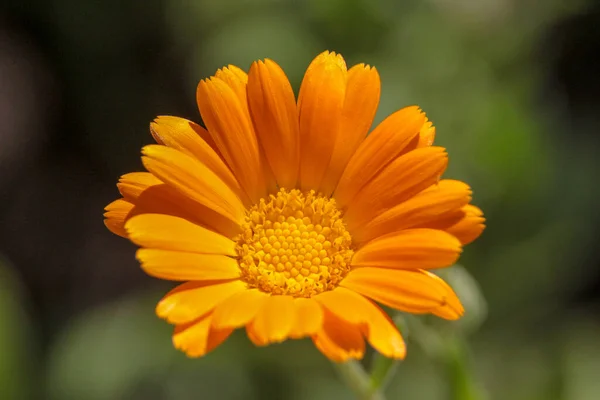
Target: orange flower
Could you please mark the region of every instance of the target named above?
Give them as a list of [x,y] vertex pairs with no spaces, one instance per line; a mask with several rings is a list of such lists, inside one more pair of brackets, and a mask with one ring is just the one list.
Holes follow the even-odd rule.
[[428,270],[452,265],[458,259],[462,246],[478,237],[484,228],[481,210],[470,204],[471,188],[458,180],[439,180],[448,163],[444,148],[432,146],[436,130],[418,107],[407,107],[389,116],[368,135],[380,97],[380,81],[376,69],[360,63],[348,70],[342,56],[324,51],[308,66],[297,101],[283,69],[270,59],[253,63],[248,74],[233,65],[217,71],[216,75],[199,83],[196,100],[207,129],[179,117],[159,117],[149,126],[157,144],[144,147],[142,160],[147,171],[123,175],[117,185],[123,197],[106,206],[106,227],[140,246],[136,256],[145,272],[158,278],[183,282],[164,297],[157,306],[157,315],[175,325],[173,344],[192,357],[206,354],[225,340],[235,328],[245,327],[249,338],[258,346],[293,338],[311,337],[317,348],[335,362],[364,356],[366,338],[372,347],[387,357],[404,358],[406,345],[394,324],[377,303],[415,314],[431,313],[446,319],[458,319],[464,310],[452,288]]

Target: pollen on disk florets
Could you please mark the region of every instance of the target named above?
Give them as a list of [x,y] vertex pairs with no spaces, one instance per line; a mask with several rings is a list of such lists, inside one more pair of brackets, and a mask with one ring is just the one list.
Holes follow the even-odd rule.
[[247,211],[242,234],[237,238],[237,250],[242,279],[251,287],[271,294],[307,297],[335,288],[349,270],[353,251],[351,247],[352,241],[333,199],[318,195],[313,191],[306,193],[296,190],[281,189],[277,194],[261,200]]

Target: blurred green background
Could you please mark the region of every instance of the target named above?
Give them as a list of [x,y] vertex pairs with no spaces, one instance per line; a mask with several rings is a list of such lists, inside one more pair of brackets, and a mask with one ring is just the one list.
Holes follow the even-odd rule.
[[386,392],[388,398],[423,399],[594,400],[600,398],[600,264],[598,196],[600,105],[600,8],[595,2],[554,0],[212,0],[86,1],[64,0],[28,1],[6,0],[0,6],[0,390],[0,399],[102,400],[139,399],[352,399],[327,360],[307,341],[292,341],[262,349],[253,347],[241,332],[204,359],[189,360],[171,347],[170,327],[153,316],[154,304],[171,285],[145,276],[134,259],[135,247],[108,232],[102,224],[102,208],[118,195],[114,185],[120,174],[140,169],[139,148],[151,141],[147,124],[157,115],[179,115],[199,122],[195,101],[196,83],[227,63],[247,69],[253,60],[269,56],[283,66],[296,90],[311,59],[325,49],[341,52],[349,64],[364,62],[376,66],[382,78],[382,96],[376,123],[400,107],[418,103],[437,126],[437,142],[450,150],[449,177],[467,180],[488,220],[485,235],[467,248],[460,263],[475,277],[486,300],[487,308],[461,269],[449,273],[470,314],[464,323],[438,323],[441,331],[467,339],[468,378],[481,392],[472,398],[455,387],[460,369],[410,340],[407,360],[400,365]]

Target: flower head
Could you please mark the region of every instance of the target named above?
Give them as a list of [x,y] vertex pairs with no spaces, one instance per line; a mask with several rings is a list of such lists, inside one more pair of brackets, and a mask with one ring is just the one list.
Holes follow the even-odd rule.
[[390,115],[367,136],[379,102],[380,84],[377,69],[361,64],[348,69],[341,55],[324,51],[308,66],[297,101],[283,69],[270,59],[253,63],[248,74],[231,65],[198,84],[197,101],[206,128],[179,117],[158,117],[149,127],[157,144],[144,147],[142,160],[147,171],[125,174],[117,185],[123,197],[106,206],[106,227],[140,246],[136,256],[145,272],[158,278],[182,282],[158,303],[156,314],[175,326],[173,344],[190,356],[202,356],[220,344],[236,329],[244,326],[250,339],[258,346],[293,338],[311,337],[317,348],[334,361],[363,357],[366,342],[385,356],[403,359],[406,345],[394,324],[377,303],[414,314],[433,314],[446,319],[458,319],[463,313],[463,306],[449,285],[428,270],[453,265],[464,245],[474,240],[484,230],[482,211],[470,204],[471,188],[457,180],[439,180],[449,161],[444,148],[432,146],[436,130],[418,107],[407,107]]

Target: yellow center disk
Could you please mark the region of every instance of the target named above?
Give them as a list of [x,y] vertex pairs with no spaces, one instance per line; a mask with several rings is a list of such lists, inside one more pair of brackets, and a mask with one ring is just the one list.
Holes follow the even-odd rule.
[[243,228],[243,233],[236,238],[239,264],[242,271],[242,278],[249,286],[271,294],[307,297],[335,288],[349,270],[353,253],[351,237],[344,224],[334,199],[316,195],[313,190],[305,194],[297,190],[282,189],[275,195],[271,195],[269,199],[261,199],[259,203],[248,210]]

